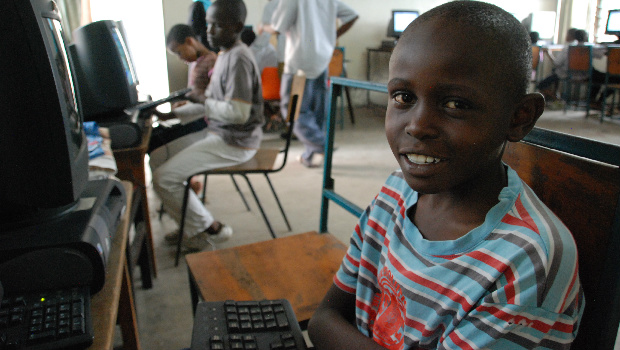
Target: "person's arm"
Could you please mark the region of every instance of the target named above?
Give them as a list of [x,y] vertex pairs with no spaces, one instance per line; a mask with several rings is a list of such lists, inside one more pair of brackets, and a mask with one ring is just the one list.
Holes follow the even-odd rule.
[[359,17],[355,17],[355,18],[340,26],[337,30],[337,37],[339,37],[348,31],[353,25]]
[[317,350],[340,349],[384,349],[371,338],[367,337],[360,332],[355,325],[355,311],[356,299],[354,294],[346,293],[335,285],[332,286],[313,315],[308,326],[308,334],[312,343]]
[[279,35],[279,32],[270,24],[266,24],[261,27],[262,30],[259,33],[259,34],[263,32],[263,31],[268,33],[271,34]]
[[252,62],[245,58],[239,58],[227,69],[230,73],[229,79],[226,83],[227,88],[224,99],[209,98],[204,94],[193,91],[185,96],[193,102],[203,104],[206,116],[211,120],[216,120],[230,124],[245,124],[250,118],[251,115],[253,87],[252,89],[254,69]]

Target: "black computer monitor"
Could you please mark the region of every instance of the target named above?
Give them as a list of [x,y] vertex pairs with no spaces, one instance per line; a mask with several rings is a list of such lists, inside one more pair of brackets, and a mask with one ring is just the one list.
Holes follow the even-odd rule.
[[397,39],[401,36],[403,32],[410,23],[419,16],[419,12],[415,10],[392,10],[392,15],[388,27],[388,32],[387,36]]
[[117,22],[112,20],[102,20],[85,25],[76,29],[73,33],[73,42],[69,47],[70,54],[75,62],[75,76],[77,83],[80,106],[84,120],[102,121],[109,117],[115,117],[125,109],[138,104],[138,96],[137,89],[138,81],[127,44]]
[[614,35],[620,36],[620,9],[617,9],[613,10],[609,10],[609,12],[606,27],[605,34]]
[[2,119],[0,131],[0,235],[5,227],[55,217],[71,209],[78,200],[88,181],[88,159],[87,140],[84,133],[71,72],[72,66],[66,51],[64,34],[58,9],[52,0],[1,0],[0,5],[2,20],[0,27],[0,101]]

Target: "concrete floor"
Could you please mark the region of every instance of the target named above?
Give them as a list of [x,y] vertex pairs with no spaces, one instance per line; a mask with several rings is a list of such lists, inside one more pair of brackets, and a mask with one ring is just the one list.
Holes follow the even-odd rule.
[[[144,350],[175,350],[190,347],[193,322],[191,310],[187,268],[183,259],[178,267],[174,267],[174,248],[166,246],[163,240],[164,234],[176,229],[177,225],[165,214],[160,222],[158,218],[159,200],[149,188],[151,217],[156,251],[158,277],[154,281],[153,289],[146,290],[142,289],[138,270],[135,271],[135,293],[141,345]],[[333,160],[333,173],[336,191],[344,195],[354,203],[362,207],[368,204],[391,171],[398,167],[388,147],[383,130],[384,109],[378,108],[357,108],[355,112],[356,124],[345,121],[344,129],[336,128],[336,150]],[[277,235],[284,236],[319,229],[320,194],[322,182],[323,168],[307,169],[295,160],[303,148],[299,142],[294,142],[290,151],[288,163],[282,171],[270,177],[284,206],[293,230],[288,232],[263,176],[254,176],[253,181]],[[207,195],[208,201],[207,206],[218,220],[231,225],[235,231],[233,237],[227,242],[220,244],[217,248],[225,248],[270,239],[270,235],[245,183],[238,182],[252,209],[247,211],[228,176],[213,176],[209,178]],[[620,145],[620,123],[613,121],[598,122],[598,117],[583,118],[585,112],[574,112],[551,111],[545,113],[538,122],[538,126]],[[346,243],[357,219],[342,209],[332,204],[329,213],[329,231]],[[277,135],[267,135],[265,144],[279,142]]]

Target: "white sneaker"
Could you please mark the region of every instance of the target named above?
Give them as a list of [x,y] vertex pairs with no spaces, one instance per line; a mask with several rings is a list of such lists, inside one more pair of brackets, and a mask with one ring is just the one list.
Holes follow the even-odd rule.
[[189,251],[202,251],[208,246],[214,245],[216,243],[221,243],[226,241],[232,236],[233,232],[232,228],[227,225],[221,224],[220,230],[215,234],[210,234],[206,231],[201,232],[194,236],[188,238],[184,238],[182,243],[184,248]]
[[224,224],[220,224],[222,225],[218,233],[216,234],[207,234],[207,240],[212,243],[221,243],[227,241],[233,235],[233,231],[232,227],[229,226]]

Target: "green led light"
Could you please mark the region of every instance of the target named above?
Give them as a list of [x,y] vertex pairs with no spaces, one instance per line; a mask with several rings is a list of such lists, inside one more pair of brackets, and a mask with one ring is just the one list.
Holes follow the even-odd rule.
[[44,302],[45,300],[45,299],[43,296],[41,299],[41,302]]

